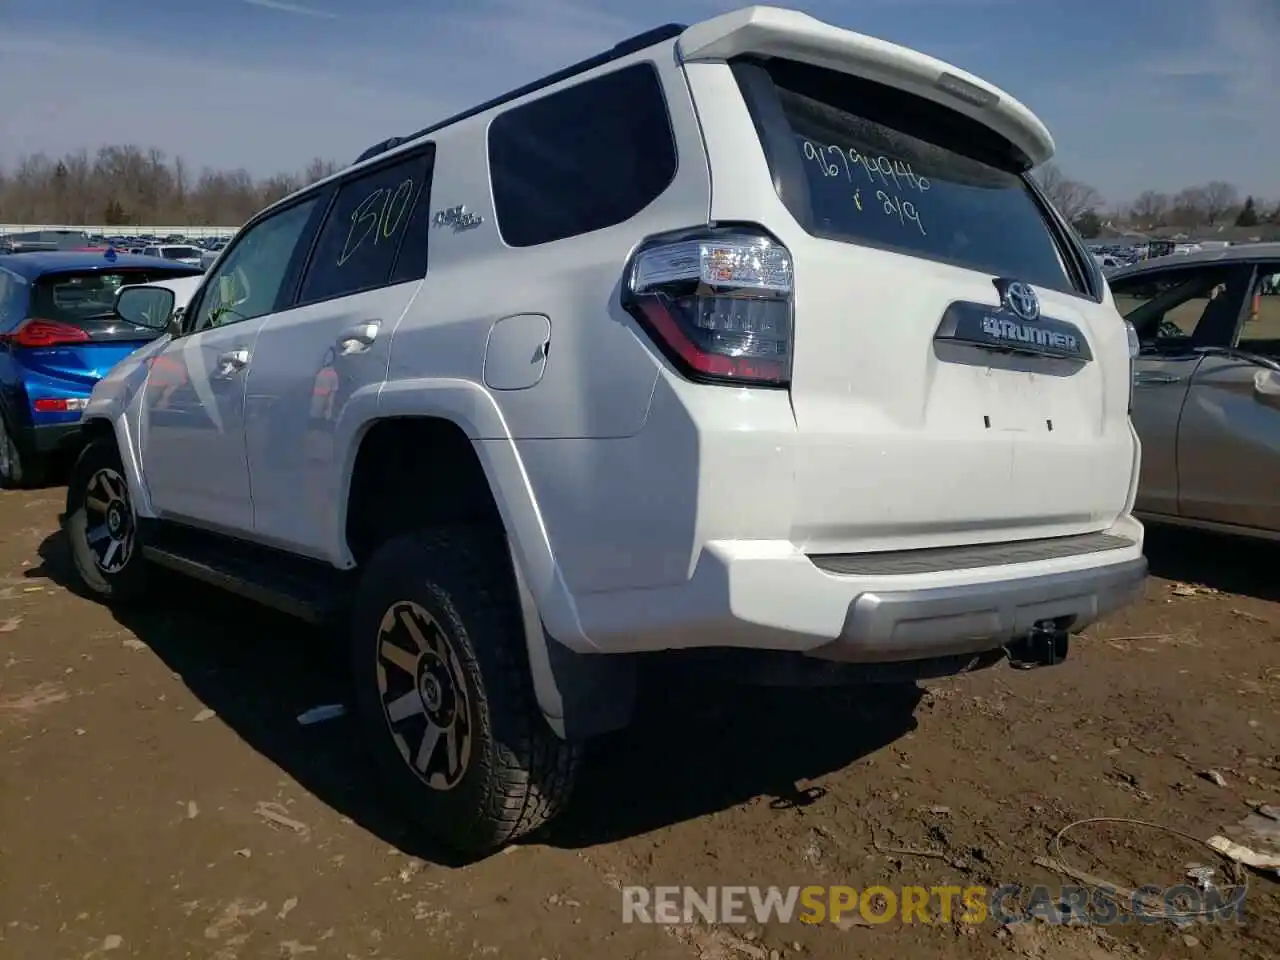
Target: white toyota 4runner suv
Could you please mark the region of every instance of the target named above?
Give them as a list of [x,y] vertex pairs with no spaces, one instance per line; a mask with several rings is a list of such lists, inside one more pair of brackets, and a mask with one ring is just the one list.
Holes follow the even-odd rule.
[[86,448],[70,483],[65,524],[85,586],[108,602],[136,598],[153,567],[174,569],[314,621],[349,616],[356,709],[391,787],[441,841],[481,854],[547,821],[566,801],[584,741],[628,723],[642,653],[714,651],[756,679],[819,682],[936,676],[1008,660],[1026,666],[1060,661],[1069,635],[1137,596],[1144,580],[1143,527],[1131,517],[1140,450],[1129,420],[1132,342],[1092,256],[1027,175],[1053,153],[1051,134],[1024,105],[986,82],[936,59],[783,9],[752,7],[689,27],[668,26],[422,131],[374,146],[352,166],[262,211],[224,250],[170,334],[128,359],[99,384],[85,413]]

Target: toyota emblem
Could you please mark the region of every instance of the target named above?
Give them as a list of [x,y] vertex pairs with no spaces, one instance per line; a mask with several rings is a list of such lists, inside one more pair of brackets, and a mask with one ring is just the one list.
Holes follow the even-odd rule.
[[1029,284],[1019,281],[1009,283],[1005,286],[1003,297],[1004,303],[1008,310],[1023,321],[1033,321],[1038,319],[1040,315],[1040,306],[1038,297],[1034,290]]

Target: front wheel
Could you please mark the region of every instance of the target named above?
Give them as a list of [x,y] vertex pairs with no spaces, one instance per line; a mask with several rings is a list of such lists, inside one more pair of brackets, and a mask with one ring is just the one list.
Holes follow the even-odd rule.
[[138,542],[136,519],[119,453],[113,441],[105,438],[93,441],[83,450],[72,471],[68,491],[68,507],[65,525],[76,570],[83,584],[92,594],[105,601],[131,600],[145,591],[147,572]]
[[364,570],[353,617],[351,649],[358,710],[375,757],[394,793],[430,837],[467,856],[483,855],[543,825],[567,803],[581,756],[581,746],[556,738],[536,705],[528,666],[524,630],[505,542],[499,533],[464,529],[412,532],[383,545]]

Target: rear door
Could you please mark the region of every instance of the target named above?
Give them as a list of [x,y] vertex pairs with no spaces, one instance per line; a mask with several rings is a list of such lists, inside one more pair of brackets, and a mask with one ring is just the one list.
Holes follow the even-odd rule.
[[334,442],[352,400],[374,400],[386,378],[392,332],[419,290],[425,275],[432,149],[429,145],[364,169],[337,183],[335,199],[319,231],[295,301],[269,319],[259,336],[247,385],[246,439],[254,505],[254,532],[259,541],[327,560],[334,528],[335,481],[342,475],[347,448]]
[[1132,419],[1142,444],[1142,466],[1136,509],[1147,513],[1174,516],[1179,515],[1180,458],[1179,428],[1190,383],[1204,360],[1203,347],[1227,345],[1243,293],[1230,282],[1247,282],[1248,274],[1225,265],[1177,266],[1111,281],[1111,286],[1117,309],[1136,328],[1142,349],[1135,363]]
[[[1075,534],[1109,527],[1127,499],[1135,458],[1128,416],[1129,372],[1125,330],[1105,294],[1097,266],[1025,177],[1010,143],[949,107],[870,80],[797,61],[741,57],[724,66],[708,62],[686,65],[696,102],[723,105],[700,110],[713,170],[712,220],[760,222],[788,247],[794,259],[795,309],[791,400],[797,428],[792,538],[808,552],[843,552]],[[1006,293],[1017,292],[1021,317]]]
[[1180,513],[1189,518],[1280,532],[1280,292],[1272,292],[1280,275],[1280,263],[1263,263],[1257,268],[1238,268],[1230,289],[1234,295],[1224,299],[1224,313],[1231,321],[1218,345],[1227,348],[1206,355],[1192,378],[1179,429]]

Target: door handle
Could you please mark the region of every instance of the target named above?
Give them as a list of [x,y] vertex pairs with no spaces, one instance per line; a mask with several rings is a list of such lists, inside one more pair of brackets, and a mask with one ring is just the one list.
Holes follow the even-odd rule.
[[345,356],[364,352],[374,343],[380,331],[381,320],[369,320],[356,325],[343,333],[338,340],[341,355]]
[[1179,382],[1181,378],[1173,375],[1161,374],[1137,373],[1134,378],[1135,385],[1144,385],[1171,384]]
[[217,359],[217,367],[213,376],[218,379],[228,379],[247,366],[250,359],[250,352],[246,349],[238,349],[220,354]]

